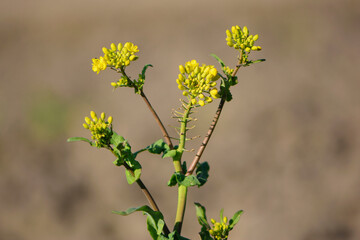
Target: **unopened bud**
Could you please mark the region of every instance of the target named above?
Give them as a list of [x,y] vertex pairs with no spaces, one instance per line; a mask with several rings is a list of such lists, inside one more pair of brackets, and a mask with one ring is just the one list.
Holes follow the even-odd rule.
[[93,110],[92,112],[91,110],[90,115],[94,121],[97,121],[98,119],[96,114]]
[[108,121],[109,124],[112,124],[113,118],[112,116],[109,116]]
[[185,72],[185,69],[183,65],[179,65],[179,69],[182,74],[186,73]]

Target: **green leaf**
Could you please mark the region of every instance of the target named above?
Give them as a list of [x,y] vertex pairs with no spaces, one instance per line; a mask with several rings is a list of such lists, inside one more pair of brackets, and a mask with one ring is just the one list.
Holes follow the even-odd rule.
[[164,152],[163,156],[161,157],[163,158],[165,158],[169,157],[174,158],[177,154],[178,153],[176,149],[172,149],[174,150],[171,150]]
[[183,161],[182,165],[181,163],[182,170],[185,174],[187,171],[187,166],[186,161]]
[[201,238],[201,240],[213,240],[213,239],[210,234],[208,229],[204,226],[202,226],[201,231],[199,234]]
[[143,67],[141,75],[142,79],[145,79],[145,74],[148,67],[154,67],[150,64],[148,64]]
[[68,138],[67,141],[68,142],[72,142],[81,141],[89,143],[91,146],[95,146],[95,144],[90,140],[86,138],[82,137],[70,137],[72,138]]
[[147,150],[151,153],[156,154],[160,154],[166,152],[170,150],[169,146],[162,140],[164,139],[160,139],[145,148]]
[[225,96],[225,100],[229,102],[230,101],[232,100],[232,95],[229,89],[230,89],[230,85],[228,81],[223,79],[222,78],[220,87],[221,93],[222,94],[220,95]]
[[174,174],[173,174],[167,184],[167,185],[171,187],[176,185],[177,183],[176,175]]
[[216,59],[222,67],[223,68],[226,66],[222,60],[216,55],[214,54],[209,54]]
[[110,142],[114,147],[114,151],[118,157],[118,159],[113,162],[115,165],[120,166],[124,164],[124,161],[130,167],[133,172],[133,175],[130,170],[126,170],[126,177],[129,184],[131,184],[135,182],[140,178],[141,172],[141,166],[139,162],[135,160],[134,154],[131,151],[131,147],[127,141],[121,136],[115,133],[114,133],[112,137]]
[[126,175],[127,180],[129,184],[133,184],[135,182],[140,178],[141,174],[141,168],[138,168],[134,170],[133,173],[126,169],[125,173]]
[[157,240],[160,235],[161,237],[161,233],[164,226],[163,216],[160,212],[152,210],[149,206],[145,205],[137,208],[130,208],[125,211],[113,211],[113,213],[118,214],[124,216],[126,216],[132,213],[140,211],[147,215],[147,227],[149,232],[151,236],[154,240]]
[[123,144],[125,141],[125,139],[121,136],[114,132],[113,133],[111,140],[110,138],[110,142],[114,147],[114,151],[119,157],[122,156],[121,151],[122,147],[123,149]]
[[266,61],[266,59],[257,59],[259,60],[252,61],[248,61],[242,66],[246,67],[251,65],[252,64],[253,64]]
[[198,220],[199,224],[204,227],[208,230],[211,229],[208,223],[206,216],[206,211],[205,207],[200,204],[201,203],[194,203],[196,208],[196,213]]
[[174,186],[177,184],[182,185],[186,187],[197,186],[201,185],[200,184],[199,180],[194,176],[193,175],[187,176],[184,175],[180,173],[174,173],[171,177],[169,181],[168,182],[168,186]]
[[236,224],[240,219],[241,214],[242,216],[243,210],[239,210],[239,212],[238,210],[230,220],[229,223],[229,229],[232,230]]
[[220,212],[220,220],[222,224],[223,222],[223,215],[224,209],[221,209]]
[[208,162],[204,162],[200,164],[198,164],[196,171],[196,176],[198,180],[200,183],[199,187],[205,184],[206,183],[209,176],[209,172],[208,174],[210,168]]
[[113,162],[114,165],[118,166],[122,166],[124,163],[124,161],[120,158],[119,158],[114,161]]

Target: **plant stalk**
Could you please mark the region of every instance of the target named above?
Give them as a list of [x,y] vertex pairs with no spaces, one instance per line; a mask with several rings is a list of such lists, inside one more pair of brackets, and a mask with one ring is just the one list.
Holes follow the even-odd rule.
[[[187,171],[186,176],[187,176],[191,175],[194,171],[206,147],[209,141],[218,121],[224,105],[225,103],[225,96],[223,96],[220,102],[212,122],[207,133],[192,162]],[[241,65],[237,65],[235,68],[233,74],[232,72],[232,77],[235,77]],[[239,64],[242,63],[240,59]]]
[[[192,108],[192,104],[190,103],[189,103],[186,108],[183,116],[181,121],[179,146],[177,150],[178,152],[174,159],[174,164],[175,168],[180,168],[177,172],[182,172],[181,167],[181,159],[185,146],[186,138],[187,124],[189,115]],[[181,234],[182,225],[184,217],[186,205],[187,193],[187,187],[182,185],[179,185],[178,190],[178,202],[176,215],[175,222],[174,230]]]
[[167,131],[159,117],[154,109],[146,96],[142,90],[140,94],[151,112],[153,115],[161,130],[166,143],[167,143],[169,147],[171,150],[174,149],[172,142]]

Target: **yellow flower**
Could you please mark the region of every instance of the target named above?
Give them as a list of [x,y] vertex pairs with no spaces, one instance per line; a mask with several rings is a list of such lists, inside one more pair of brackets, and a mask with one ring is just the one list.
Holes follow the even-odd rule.
[[123,46],[120,42],[117,46],[113,43],[111,44],[110,49],[104,48],[106,47],[103,48],[104,56],[105,59],[107,64],[117,69],[128,66],[132,60],[133,61],[134,61],[139,57],[134,54],[139,51],[137,46],[130,42],[126,42]]
[[212,102],[212,98],[216,98],[220,97],[217,91],[216,86],[219,76],[215,67],[211,65],[207,65],[203,64],[201,67],[196,60],[192,60],[184,64],[186,65],[180,65],[179,68],[180,73],[177,80],[178,88],[183,91],[183,95],[188,97],[193,105],[198,103],[201,107],[208,103]]
[[110,144],[110,140],[112,135],[112,131],[111,126],[113,119],[110,115],[106,122],[105,117],[105,113],[101,113],[100,118],[98,118],[95,112],[91,111],[90,113],[91,119],[89,117],[85,117],[85,122],[83,125],[84,128],[90,130],[92,135],[92,139],[95,140],[95,143],[97,147],[102,147],[107,146]]
[[93,61],[92,66],[92,70],[98,74],[101,70],[105,70],[107,67],[106,61],[105,61],[104,57],[100,57],[99,59],[93,58],[92,61]]
[[137,46],[130,42],[126,42],[123,46],[120,42],[117,46],[113,43],[111,44],[109,49],[103,47],[102,50],[104,54],[104,56],[99,57],[99,59],[94,58],[92,59],[93,63],[92,68],[93,71],[98,73],[102,70],[105,70],[108,66],[111,67],[118,69],[130,65],[130,62],[134,61],[139,58],[138,57],[138,56],[134,54],[139,51]]
[[216,240],[227,239],[230,231],[229,226],[227,223],[227,219],[225,216],[221,222],[218,222],[213,219],[211,219],[211,223],[213,224],[213,228],[210,230],[209,231],[210,235],[212,235]]
[[262,47],[258,46],[254,46],[255,41],[258,40],[258,35],[249,35],[249,31],[247,27],[245,26],[241,29],[237,24],[236,26],[232,26],[231,31],[230,30],[226,30],[226,36],[227,46],[232,47],[241,51],[245,51],[249,54],[251,50],[254,51],[260,51]]

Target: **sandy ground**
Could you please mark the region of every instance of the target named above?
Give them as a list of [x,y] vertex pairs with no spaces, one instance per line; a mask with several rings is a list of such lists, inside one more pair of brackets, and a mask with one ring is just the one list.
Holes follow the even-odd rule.
[[[237,1],[96,1],[92,0],[32,1],[2,1],[0,14],[0,240],[48,240],[149,239],[144,216],[135,214],[126,218],[112,214],[111,210],[122,210],[147,203],[136,186],[127,185],[123,169],[113,166],[113,156],[108,152],[91,148],[85,143],[65,143],[69,136],[90,136],[82,127],[83,119],[90,111],[105,112],[113,116],[115,130],[127,138],[135,151],[161,138],[161,133],[142,100],[129,89],[112,90],[110,83],[119,77],[110,71],[97,75],[91,71],[91,58],[100,56],[102,47],[114,42],[132,41],[140,47],[139,60],[129,68],[129,73],[136,77],[143,65],[150,63],[155,67],[148,70],[145,91],[167,127],[176,124],[171,118],[171,110],[178,107],[181,94],[176,85],[178,65],[192,59],[209,64],[217,64],[210,54],[215,53],[231,66],[235,64],[236,52],[225,45],[225,30],[233,25],[248,26],[251,32],[260,34],[258,42],[264,50],[253,54],[252,58],[267,58],[266,62],[239,71],[240,82],[233,91],[234,100],[226,104],[220,121],[203,159],[211,163],[210,179],[202,189],[190,189],[183,233],[187,238],[198,239],[199,226],[195,217],[193,202],[199,202],[207,207],[208,217],[218,218],[219,209],[224,208],[227,216],[240,209],[246,210],[229,239],[264,240],[360,240],[360,120],[359,41],[360,1],[311,0]],[[143,179],[165,213],[166,220],[172,228],[176,204],[176,188],[167,188],[166,183],[173,171],[172,162],[144,153],[139,159],[143,167]],[[205,135],[217,104],[212,104],[201,109],[196,114],[199,119],[190,135]],[[200,139],[191,142],[187,147],[197,149],[200,143]],[[194,153],[185,153],[184,159],[191,161]],[[169,127],[172,136],[176,132]]]

